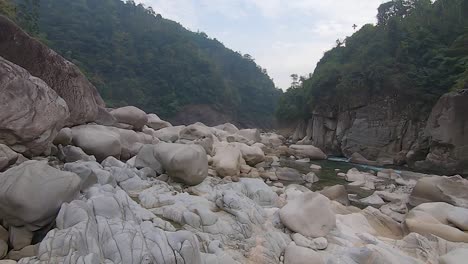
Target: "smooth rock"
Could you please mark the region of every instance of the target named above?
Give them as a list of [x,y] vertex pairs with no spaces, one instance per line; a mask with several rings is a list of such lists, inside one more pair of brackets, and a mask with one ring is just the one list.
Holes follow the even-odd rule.
[[141,169],[147,167],[151,168],[159,174],[163,174],[163,168],[160,162],[156,158],[155,152],[156,148],[155,145],[151,145],[147,144],[142,147],[138,153],[136,157],[134,166],[139,169]]
[[[0,56],[26,69],[31,75],[41,79],[50,87],[55,91],[54,96],[44,94],[43,100],[47,98],[52,99],[46,109],[40,109],[36,108],[38,113],[48,113],[41,115],[28,115],[30,119],[34,117],[35,130],[38,123],[43,128],[57,122],[57,117],[63,118],[67,118],[65,125],[76,125],[94,121],[98,115],[98,106],[104,106],[104,102],[96,89],[81,72],[79,68],[75,65],[44,45],[38,40],[30,36],[12,22],[5,17],[0,17],[0,24]],[[39,104],[31,102],[27,102],[28,98],[33,98],[37,99],[32,89],[26,92],[26,90],[21,92],[23,103],[18,105],[21,109],[8,108],[21,116]],[[61,100],[56,96],[61,96],[68,107],[70,116],[64,112],[58,115],[57,110],[53,110]],[[58,130],[63,126],[54,126],[53,133],[44,134],[43,137],[49,137],[52,141],[56,133],[54,130]],[[34,133],[34,131],[24,130],[37,138],[41,133]],[[0,102],[0,105],[5,106],[4,102]],[[59,107],[63,108],[61,101]],[[6,94],[2,90],[0,94]],[[28,89],[33,88],[27,85]]]
[[349,206],[350,202],[348,198],[348,194],[345,187],[342,185],[333,185],[335,186],[325,187],[320,193],[325,196],[331,200],[334,200],[346,206]]
[[58,156],[60,160],[66,163],[78,161],[96,161],[96,159],[92,156],[87,155],[81,148],[69,145],[64,147],[63,147],[59,145],[58,152]]
[[[70,117],[68,105],[61,97],[43,81],[38,78],[34,77],[24,69],[0,57],[0,102],[2,109],[0,112],[0,144],[5,144],[15,151],[27,155],[38,155],[46,151],[59,131],[65,123],[66,119]],[[0,46],[1,48],[5,32],[8,32],[8,28],[3,28],[6,18],[0,16],[0,24],[3,30],[0,33]],[[1,49],[0,54],[5,51]]]
[[285,251],[284,260],[284,264],[325,264],[325,263],[323,259],[318,253],[311,249],[304,247],[297,246],[294,242],[293,242],[288,245],[288,246]]
[[229,176],[238,176],[240,173],[240,167],[243,161],[242,154],[240,150],[236,145],[232,143],[221,142],[214,145],[214,146],[213,167],[216,171],[218,175],[222,177]]
[[444,255],[439,258],[439,264],[461,264],[467,262],[468,258],[468,249],[466,248],[460,248],[451,251]]
[[1,240],[0,241],[0,264],[1,264],[1,259],[2,259],[7,255],[8,251],[8,245],[5,241]]
[[282,223],[291,230],[301,234],[302,235],[308,237],[321,237],[326,236],[331,229],[335,227],[335,221],[336,223],[335,215],[331,208],[329,199],[319,193],[307,192],[300,195],[293,200],[290,200],[280,211],[280,218]]
[[4,227],[0,225],[0,240],[2,240],[6,242],[8,242],[9,236],[8,232]]
[[81,126],[77,126],[72,128],[73,140],[73,144],[79,147],[89,155],[94,155],[97,160],[101,161],[110,156],[113,156],[119,159],[122,151],[122,146],[121,139],[119,134],[113,131],[108,127],[103,126],[99,125],[83,125]]
[[0,171],[1,171],[9,166],[13,164],[17,161],[18,157],[18,153],[17,153],[12,150],[7,146],[3,144],[0,144]]
[[31,243],[33,236],[33,232],[32,232],[25,227],[17,227],[11,226],[9,230],[9,244],[12,246],[13,250],[20,250],[25,247],[31,245]]
[[0,217],[6,221],[11,225],[20,226],[26,225],[30,231],[34,231],[50,223],[54,218],[62,203],[71,201],[77,197],[79,192],[81,180],[76,174],[57,170],[40,161],[27,161],[16,167],[10,169],[0,175]]
[[327,156],[323,151],[318,148],[311,145],[293,145],[289,146],[290,151],[296,156],[304,157],[305,158],[309,158],[312,160],[322,160],[327,159]]
[[156,114],[148,114],[147,116],[147,120],[148,120],[146,125],[151,128],[155,130],[157,130],[168,127],[172,127],[172,126],[169,122],[161,120]]
[[170,143],[160,143],[155,146],[154,154],[156,158],[161,164],[168,175],[185,183],[191,185],[196,185],[202,182],[208,176],[208,162],[205,150],[200,145],[189,145]]
[[147,114],[143,111],[133,106],[126,106],[124,107],[118,108],[111,111],[110,113],[118,122],[131,125],[135,130],[140,131],[142,130],[143,126],[147,124],[148,120]]
[[456,207],[446,203],[440,202],[428,203],[421,204],[411,210],[407,215],[404,223],[410,232],[415,232],[422,235],[432,234],[452,242],[461,242],[468,243],[468,209],[459,207]]
[[67,127],[63,128],[62,128],[55,137],[53,141],[53,144],[57,145],[61,144],[60,145],[66,146],[71,144],[72,142],[72,137],[73,137],[71,129]]
[[441,176],[435,176],[431,177],[427,177],[419,179],[414,188],[410,196],[410,203],[412,206],[416,206],[422,203],[433,202],[445,202],[457,206],[468,208],[468,180],[462,178],[458,176],[449,177]]
[[289,182],[302,183],[305,181],[304,180],[301,173],[297,170],[292,168],[282,167],[283,168],[278,168],[276,171],[276,175],[279,180],[287,181]]
[[261,142],[261,140],[260,131],[257,129],[242,129],[238,131],[237,134],[249,140],[256,142]]
[[185,128],[185,126],[176,126],[172,127],[168,127],[160,129],[154,132],[154,135],[162,141],[170,143],[173,142],[177,141],[179,138],[179,134],[181,130]]
[[317,175],[313,172],[309,172],[308,174],[304,175],[303,176],[304,181],[308,183],[314,183],[319,181],[320,180]]

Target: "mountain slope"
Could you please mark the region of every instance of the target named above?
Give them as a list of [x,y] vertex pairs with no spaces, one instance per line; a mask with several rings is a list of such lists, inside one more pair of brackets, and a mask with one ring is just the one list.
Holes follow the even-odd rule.
[[456,90],[465,87],[468,79],[468,0],[439,0],[432,4],[430,0],[394,0],[379,6],[378,25],[366,25],[338,46],[327,52],[317,65],[312,77],[305,80],[299,88],[290,89],[282,98],[277,114],[280,119],[297,119],[310,117],[315,108],[327,107],[337,111],[341,109],[352,108],[373,97],[389,96],[396,97],[403,104],[411,103],[416,110],[416,115],[422,112],[427,113],[442,94],[452,89]]
[[280,93],[266,73],[249,58],[226,48],[217,39],[210,39],[203,33],[195,33],[187,30],[176,22],[162,18],[153,11],[131,1],[125,3],[119,0],[41,0],[38,18],[40,34],[47,42],[49,46],[80,67],[99,90],[106,102],[112,106],[135,105],[148,112],[155,112],[166,118],[172,118],[185,109],[198,106],[210,109],[211,114],[222,116],[216,120],[203,116],[204,110],[197,119],[208,123],[223,121],[231,121],[243,126],[253,125],[266,127],[272,125],[275,106]]
[[371,164],[397,164],[439,173],[467,173],[468,155],[465,150],[468,143],[457,138],[466,138],[467,122],[461,117],[466,116],[460,101],[466,100],[466,91],[468,84],[468,0],[438,0],[433,3],[429,0],[395,0],[379,6],[378,25],[365,25],[357,32],[333,49],[325,53],[311,77],[287,91],[280,100],[276,116],[289,128],[296,126],[292,138],[305,144],[312,144],[333,155],[346,156],[356,162]]

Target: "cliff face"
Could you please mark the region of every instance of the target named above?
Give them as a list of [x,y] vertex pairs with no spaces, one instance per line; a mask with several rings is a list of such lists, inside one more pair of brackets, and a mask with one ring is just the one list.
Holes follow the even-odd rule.
[[463,90],[457,93],[450,93],[443,95],[434,107],[428,119],[424,133],[424,137],[429,151],[424,160],[414,162],[415,168],[425,169],[443,172],[468,174],[468,90]]
[[356,105],[340,111],[335,111],[318,107],[314,111],[310,120],[298,122],[292,138],[302,144],[312,144],[322,149],[331,155],[343,155],[348,157],[357,152],[369,160],[384,164],[408,165],[421,169],[454,173],[467,173],[468,147],[468,126],[467,122],[468,104],[468,94],[464,93],[450,93],[441,97],[430,113],[422,112],[418,109],[413,109],[411,104],[402,104],[398,98],[386,97],[372,99],[366,104]]

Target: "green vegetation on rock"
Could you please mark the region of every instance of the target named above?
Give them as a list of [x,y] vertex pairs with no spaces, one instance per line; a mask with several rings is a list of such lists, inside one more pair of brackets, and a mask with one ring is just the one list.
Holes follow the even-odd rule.
[[[232,118],[239,125],[272,126],[276,104],[281,92],[262,68],[248,55],[242,55],[227,48],[216,39],[211,39],[203,32],[191,32],[176,22],[162,18],[155,10],[136,4],[132,1],[108,0],[41,0],[38,18],[40,37],[46,41],[47,45],[80,67],[97,88],[108,105],[113,106],[134,105],[148,112],[154,112],[164,118],[170,118],[188,105],[208,105],[214,110]],[[32,11],[32,3],[27,6]],[[18,3],[30,1],[17,0]]]
[[468,87],[468,0],[438,0],[433,3],[429,0],[394,0],[381,5],[378,10],[377,25],[366,25],[342,43],[337,43],[337,47],[325,53],[310,78],[305,78],[300,86],[291,88],[281,97],[276,117],[285,120],[299,119],[310,116],[313,110],[322,107],[335,111],[357,107],[365,101],[361,98],[372,98],[388,96],[397,99],[402,104],[411,104],[414,109],[427,112],[442,94],[449,91]]

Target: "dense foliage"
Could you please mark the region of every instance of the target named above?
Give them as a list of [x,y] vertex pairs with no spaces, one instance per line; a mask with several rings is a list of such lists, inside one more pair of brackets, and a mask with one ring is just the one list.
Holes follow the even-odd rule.
[[[244,124],[251,124],[258,121],[272,121],[277,101],[281,93],[275,86],[264,70],[257,65],[250,56],[241,54],[225,48],[223,44],[215,39],[211,39],[203,32],[196,33],[187,30],[178,23],[163,18],[152,9],[136,4],[132,1],[108,0],[41,0],[38,17],[40,35],[44,38],[49,46],[80,67],[96,86],[107,103],[112,106],[135,105],[149,112],[154,112],[166,118],[171,117],[183,107],[192,104],[206,104]],[[33,11],[31,4],[26,7]],[[17,0],[18,3],[26,0]]]
[[14,5],[8,0],[0,0],[0,15],[4,15],[13,19],[16,17],[16,9]]
[[325,53],[310,78],[306,78],[299,87],[290,88],[280,100],[277,116],[281,119],[288,120],[306,117],[317,107],[324,105],[333,106],[334,110],[347,109],[353,105],[353,100],[361,95],[369,97],[383,95],[398,96],[399,100],[407,100],[416,110],[427,111],[442,94],[450,90],[468,88],[468,0],[438,0],[433,3],[429,0],[394,0],[379,6],[376,25],[365,25],[361,29],[331,50]]

